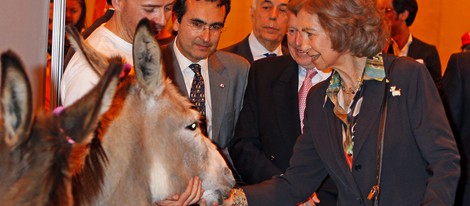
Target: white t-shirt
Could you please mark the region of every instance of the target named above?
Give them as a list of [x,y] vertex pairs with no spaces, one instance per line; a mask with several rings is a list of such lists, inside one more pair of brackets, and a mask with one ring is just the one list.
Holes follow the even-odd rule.
[[[70,105],[83,96],[97,84],[100,78],[94,71],[87,61],[83,54],[76,52],[71,59],[63,75],[61,83],[61,101],[64,106],[68,106]],[[128,63],[133,65],[132,52],[132,44],[120,38],[102,25],[93,32],[86,40],[86,41],[98,51],[108,57],[119,55]]]

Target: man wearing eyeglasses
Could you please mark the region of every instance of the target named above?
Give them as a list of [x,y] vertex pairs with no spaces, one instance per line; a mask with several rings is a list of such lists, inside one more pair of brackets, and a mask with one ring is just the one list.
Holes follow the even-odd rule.
[[289,49],[281,44],[284,37],[287,31],[288,13],[287,4],[290,0],[254,0],[250,11],[250,15],[253,31],[245,38],[241,41],[222,50],[228,51],[240,55],[252,63],[256,60],[267,57],[285,55],[289,55]]
[[442,75],[441,70],[441,65],[438,52],[435,46],[426,43],[418,39],[412,35],[409,28],[412,24],[417,14],[418,8],[416,0],[377,0],[378,8],[383,10],[391,28],[391,39],[388,47],[384,48],[384,52],[390,53],[399,56],[408,56],[425,65],[430,73],[438,89],[441,88]]
[[[109,57],[117,55],[121,55],[128,64],[133,64],[132,51],[132,44],[136,27],[139,21],[143,18],[147,18],[151,21],[152,29],[155,34],[163,29],[171,15],[172,8],[175,0],[110,0],[115,11],[109,21],[97,28],[86,40],[91,45],[100,52]],[[99,81],[100,77],[91,67],[85,58],[79,54],[74,54],[67,66],[62,79],[61,90],[61,99],[64,106],[70,105],[86,93]]]
[[218,147],[230,165],[231,161],[228,154],[227,145],[233,136],[234,128],[241,110],[244,92],[246,87],[249,68],[249,63],[240,56],[224,51],[216,51],[225,20],[230,10],[230,0],[176,0],[173,10],[173,30],[177,32],[175,40],[162,48],[162,50],[166,73],[177,86],[182,94],[190,99],[202,116],[200,127]]

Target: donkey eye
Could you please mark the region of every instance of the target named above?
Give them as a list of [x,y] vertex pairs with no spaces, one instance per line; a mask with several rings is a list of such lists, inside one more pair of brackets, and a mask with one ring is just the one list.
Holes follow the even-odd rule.
[[197,127],[198,123],[197,125],[197,122],[195,122],[191,124],[186,127],[186,129],[188,129],[192,131],[194,131]]

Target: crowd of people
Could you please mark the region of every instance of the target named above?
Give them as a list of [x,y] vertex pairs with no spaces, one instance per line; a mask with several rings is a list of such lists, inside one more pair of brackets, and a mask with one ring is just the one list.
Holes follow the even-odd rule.
[[[249,13],[253,30],[240,42],[220,50],[216,49],[231,7],[230,0],[107,0],[109,11],[86,30],[83,23],[86,10],[84,0],[69,0],[67,4],[67,22],[86,34],[86,41],[106,56],[120,55],[132,66],[132,45],[135,29],[140,19],[149,18],[155,37],[163,42],[162,53],[166,74],[201,114],[200,130],[216,144],[236,178],[237,183],[225,205],[403,205],[470,205],[470,127],[469,123],[470,87],[468,79],[470,75],[470,31],[462,36],[461,53],[453,54],[443,76],[437,48],[416,38],[409,29],[419,10],[415,0],[253,0]],[[69,50],[67,65],[62,79],[61,90],[62,105],[68,106],[80,98],[98,82],[100,75],[91,68],[83,57]],[[156,205],[175,205],[206,204],[201,198],[201,182],[195,176],[183,194],[176,194]],[[162,32],[171,18],[172,33]]]

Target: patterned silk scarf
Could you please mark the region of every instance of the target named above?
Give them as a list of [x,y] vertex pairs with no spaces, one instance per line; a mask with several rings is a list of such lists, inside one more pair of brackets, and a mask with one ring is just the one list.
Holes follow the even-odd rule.
[[[342,108],[342,102],[338,102],[343,98],[338,98],[341,88],[341,78],[338,72],[334,71],[328,87],[326,93],[327,96],[334,105],[333,113],[342,121],[342,138],[344,154],[347,162],[350,168],[352,167],[354,140],[354,132],[357,125],[357,119],[360,112],[363,96],[364,88],[368,80],[382,81],[385,76],[382,53],[380,53],[375,56],[367,58],[362,78],[363,84],[354,95],[355,95],[350,105],[345,105],[348,109]],[[367,97],[371,99],[375,97]]]

